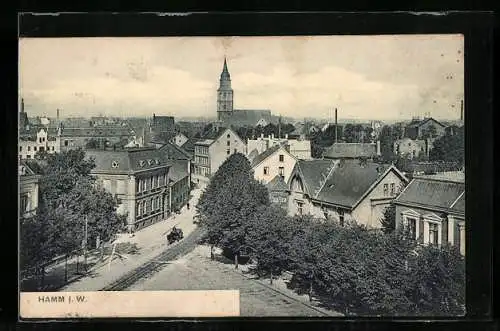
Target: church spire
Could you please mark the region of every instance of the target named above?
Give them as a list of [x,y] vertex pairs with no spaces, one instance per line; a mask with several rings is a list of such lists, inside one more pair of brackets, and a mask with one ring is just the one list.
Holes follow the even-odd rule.
[[221,75],[221,80],[224,79],[230,79],[230,76],[227,65],[227,60],[225,55],[224,60],[223,69]]

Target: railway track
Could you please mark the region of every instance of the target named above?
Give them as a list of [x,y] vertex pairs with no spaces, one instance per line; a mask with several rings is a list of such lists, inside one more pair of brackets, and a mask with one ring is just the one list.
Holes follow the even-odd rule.
[[121,291],[125,290],[144,278],[148,277],[162,269],[166,263],[173,260],[177,257],[188,253],[196,246],[198,241],[203,234],[203,230],[199,226],[196,229],[181,241],[170,246],[163,252],[143,265],[131,271],[112,283],[101,289],[100,291]]

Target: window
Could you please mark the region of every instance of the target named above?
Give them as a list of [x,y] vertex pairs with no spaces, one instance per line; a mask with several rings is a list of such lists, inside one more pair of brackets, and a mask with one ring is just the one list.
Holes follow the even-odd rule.
[[234,152],[235,155],[237,153],[237,149],[235,147]]
[[138,202],[137,207],[137,216],[140,217],[142,213],[142,202]]
[[40,136],[39,141],[39,143],[42,143],[42,138]]
[[429,223],[429,243],[432,244],[438,244],[438,224],[434,223]]
[[22,151],[22,147],[21,145],[19,151],[21,152]]
[[393,183],[390,184],[390,189],[391,195],[395,195],[395,184]]
[[31,150],[31,146],[28,146],[27,149],[29,152]]
[[227,134],[227,139],[230,139],[230,134]]
[[408,234],[409,238],[414,239],[416,239],[416,228],[417,220],[414,218],[407,218],[406,221],[406,229],[408,232]]
[[388,196],[389,191],[389,187],[388,184],[384,184],[383,186],[384,196]]
[[21,196],[20,201],[20,211],[24,213],[24,212],[28,211],[28,196],[29,195],[25,194]]
[[68,140],[65,140],[64,142],[64,146],[68,146]]
[[230,146],[230,141],[228,139],[227,144],[227,146]]
[[154,185],[153,187],[154,183],[154,177],[151,177],[150,180],[150,189],[153,189]]
[[34,147],[34,151],[37,151],[37,147],[35,145]]
[[42,142],[45,142],[45,138],[42,138]]
[[269,173],[269,167],[265,166],[267,167],[264,167],[263,171],[264,173],[264,175],[268,175]]
[[40,146],[39,151],[43,152],[44,151],[44,147],[41,147]]
[[230,153],[230,149],[227,149],[227,155],[231,154]]
[[284,162],[284,155],[279,155],[279,162]]
[[27,154],[29,155],[26,155],[27,159],[31,159],[31,155]]
[[53,147],[52,145],[51,150],[54,151],[54,146]]
[[297,202],[297,211],[298,215],[303,215],[303,203],[301,202]]
[[279,167],[279,175],[283,177],[284,177],[284,167]]
[[339,220],[340,226],[344,226],[344,220],[345,222],[344,216],[344,212],[343,210],[339,210],[338,212],[339,216]]

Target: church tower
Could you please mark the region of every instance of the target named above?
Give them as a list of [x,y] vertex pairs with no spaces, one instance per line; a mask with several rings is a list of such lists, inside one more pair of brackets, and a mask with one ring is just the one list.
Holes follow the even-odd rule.
[[220,78],[220,83],[219,87],[217,91],[217,115],[219,121],[223,121],[232,114],[233,110],[233,90],[231,87],[231,81],[229,72],[227,66],[226,58],[224,58],[224,63],[222,72]]

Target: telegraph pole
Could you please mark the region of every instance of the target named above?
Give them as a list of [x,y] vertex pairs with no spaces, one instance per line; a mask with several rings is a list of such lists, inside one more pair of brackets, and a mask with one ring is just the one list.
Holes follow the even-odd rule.
[[87,251],[88,233],[88,222],[87,215],[85,215],[85,225],[84,232],[85,230],[84,245],[84,260],[85,270],[87,270]]

